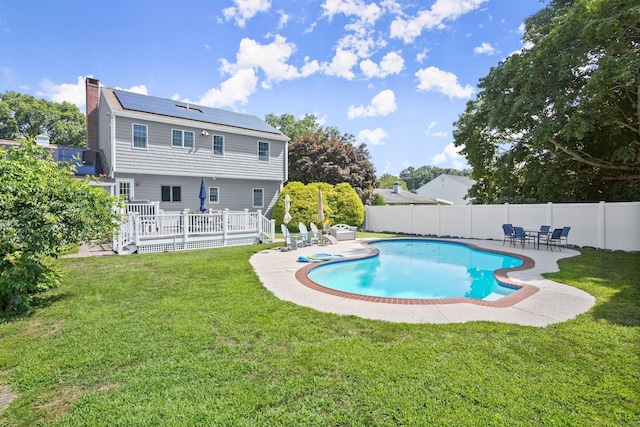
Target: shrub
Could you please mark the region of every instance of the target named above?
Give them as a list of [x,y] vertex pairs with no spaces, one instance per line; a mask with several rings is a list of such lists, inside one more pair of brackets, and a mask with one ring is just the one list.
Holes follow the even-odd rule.
[[75,179],[74,174],[75,170],[71,163],[56,163],[47,151],[31,142],[26,142],[9,150],[0,148],[0,311],[7,313],[23,311],[31,305],[33,295],[57,285],[60,276],[55,265],[55,260],[62,250],[73,244],[97,238],[111,237],[116,223],[113,208],[115,199],[104,190],[91,187],[87,179]]
[[312,222],[320,227],[317,217],[317,210],[318,190],[322,190],[325,221],[332,224],[343,223],[356,226],[360,226],[364,221],[364,207],[355,190],[347,183],[338,184],[334,186],[326,183],[316,183],[304,184],[300,182],[289,182],[282,190],[274,208],[272,217],[278,225],[283,223],[284,211],[284,199],[288,193],[291,200],[290,214],[292,218],[288,225],[289,229],[293,232],[298,232],[298,224],[302,222],[307,225]]

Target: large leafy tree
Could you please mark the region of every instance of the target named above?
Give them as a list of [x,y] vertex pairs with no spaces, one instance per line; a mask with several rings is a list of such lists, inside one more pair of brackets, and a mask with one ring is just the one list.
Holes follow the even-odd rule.
[[640,10],[636,0],[553,0],[546,8],[527,19],[524,39],[531,46],[510,56],[491,71],[479,84],[481,90],[476,99],[468,103],[465,111],[454,125],[455,145],[464,147],[462,151],[473,170],[472,177],[478,182],[469,193],[480,203],[565,201],[636,200],[640,197]]
[[461,176],[469,176],[470,172],[469,170],[460,170],[449,168],[442,168],[426,165],[418,168],[417,169],[411,166],[401,171],[399,177],[406,183],[408,190],[415,192],[415,191],[441,174],[445,174]]
[[33,295],[56,285],[59,276],[54,261],[65,247],[85,241],[113,236],[117,218],[113,210],[115,199],[102,189],[90,187],[88,179],[78,179],[74,177],[75,167],[70,163],[59,164],[52,160],[48,152],[31,142],[24,142],[19,146],[9,149],[0,148],[0,312],[16,312],[26,309],[31,303]]
[[86,118],[75,105],[67,102],[57,103],[35,98],[30,95],[22,94],[12,91],[8,91],[0,94],[0,139],[21,140],[35,137],[40,134],[44,134],[50,137],[50,143],[65,146],[75,146],[79,147],[86,146]]
[[323,182],[331,184],[347,183],[351,185],[365,204],[371,203],[373,195],[373,190],[377,182],[375,169],[370,160],[370,154],[365,144],[356,145],[355,137],[350,134],[340,134],[336,128],[330,127],[322,127],[315,116],[307,114],[301,120],[296,120],[293,116],[284,114],[280,116],[270,114],[265,117],[267,122],[278,129],[291,138],[288,149],[289,160],[288,167],[289,181],[298,181],[306,184],[314,182]]

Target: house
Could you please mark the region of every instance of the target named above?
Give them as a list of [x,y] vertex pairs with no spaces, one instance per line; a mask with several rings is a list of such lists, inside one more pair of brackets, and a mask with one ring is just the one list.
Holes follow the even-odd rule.
[[417,194],[423,197],[434,199],[442,204],[461,205],[471,204],[471,200],[465,198],[470,188],[477,182],[466,177],[446,174],[442,174],[422,186],[416,190]]
[[381,196],[387,205],[430,205],[438,203],[434,199],[426,198],[410,192],[404,191],[399,183],[395,183],[393,189],[374,189],[374,195],[377,194]]
[[100,86],[98,79],[86,78],[87,147],[99,152],[105,175],[115,183],[114,193],[131,201],[157,201],[162,211],[177,212],[187,209],[192,212],[198,211],[201,182],[204,178],[206,193],[205,207],[212,210],[251,211],[260,210],[269,217],[283,184],[287,179],[287,143],[289,138],[258,117],[166,99],[158,98]]

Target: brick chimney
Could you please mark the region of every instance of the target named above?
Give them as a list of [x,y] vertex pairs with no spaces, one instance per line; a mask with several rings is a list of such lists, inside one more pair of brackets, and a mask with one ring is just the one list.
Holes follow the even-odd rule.
[[86,89],[86,123],[87,127],[86,131],[87,147],[91,149],[98,150],[99,148],[99,126],[98,113],[99,91],[99,80],[93,78],[87,77],[85,81]]

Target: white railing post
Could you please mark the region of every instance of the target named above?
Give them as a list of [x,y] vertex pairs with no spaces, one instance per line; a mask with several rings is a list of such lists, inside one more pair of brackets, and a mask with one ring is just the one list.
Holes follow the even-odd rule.
[[248,231],[250,227],[250,224],[249,209],[247,208],[244,209],[245,214],[244,219],[244,227],[243,225],[244,231]]
[[257,234],[259,239],[262,240],[263,220],[262,214],[262,210],[258,209],[257,212]]
[[228,209],[224,209],[222,213],[222,222],[223,242],[223,246],[226,245],[228,229]]
[[136,246],[140,245],[140,216],[138,213],[134,213],[132,218],[130,215],[130,219],[129,223],[131,224],[130,230],[129,240],[132,236]]
[[183,243],[184,245],[188,241],[189,227],[189,211],[188,209],[184,209],[182,213],[182,218],[183,234],[182,232]]
[[276,223],[274,219],[270,220],[270,241],[273,242],[275,241],[275,237]]

